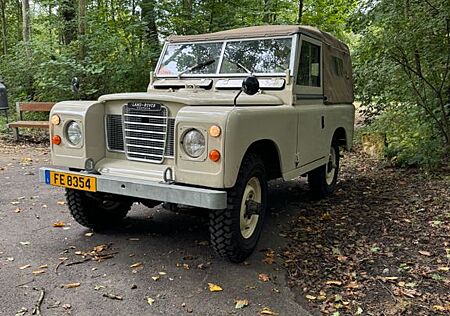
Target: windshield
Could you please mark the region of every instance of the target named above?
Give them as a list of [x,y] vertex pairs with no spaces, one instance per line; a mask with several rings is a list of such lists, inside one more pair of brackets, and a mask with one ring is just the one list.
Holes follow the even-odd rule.
[[182,44],[168,43],[157,73],[160,76],[183,76],[207,74],[244,74],[248,73],[263,74],[284,74],[286,70],[290,68],[292,38],[271,38],[267,39],[213,42],[204,43],[200,42],[196,43],[186,43]]
[[187,72],[188,69],[204,63],[207,65],[193,69],[188,73],[195,74],[207,74],[216,73],[223,43],[219,42],[220,43],[206,43],[184,44],[172,44],[168,45],[167,49],[158,72],[159,75],[176,75]]

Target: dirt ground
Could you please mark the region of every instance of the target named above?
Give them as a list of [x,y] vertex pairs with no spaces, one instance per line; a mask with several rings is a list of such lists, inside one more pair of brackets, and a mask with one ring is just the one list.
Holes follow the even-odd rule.
[[413,169],[394,169],[379,161],[370,159],[357,149],[342,159],[341,174],[337,192],[330,198],[314,202],[299,194],[297,205],[302,214],[291,221],[291,229],[284,233],[289,244],[284,253],[285,263],[288,268],[289,284],[312,311],[320,311],[325,314],[340,315],[450,315],[450,169],[444,168],[431,172]]

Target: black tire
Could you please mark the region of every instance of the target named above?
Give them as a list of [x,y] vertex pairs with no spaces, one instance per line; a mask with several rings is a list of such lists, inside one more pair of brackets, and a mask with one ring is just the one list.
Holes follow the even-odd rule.
[[[323,198],[333,193],[336,187],[338,177],[339,169],[339,147],[334,141],[330,148],[329,162],[326,164],[315,169],[308,173],[308,181],[310,189],[314,197],[319,198]],[[332,173],[332,179],[330,178]]]
[[133,202],[126,198],[113,195],[109,195],[97,193],[92,193],[71,189],[66,189],[66,200],[71,214],[76,221],[83,226],[94,229],[94,230],[103,229],[117,225],[127,214],[130,209]]
[[[249,154],[244,158],[240,168],[235,186],[228,190],[228,204],[227,209],[210,211],[210,222],[209,226],[211,242],[216,252],[222,257],[232,262],[237,263],[244,261],[254,250],[258,241],[262,230],[267,204],[267,181],[265,169],[263,161],[256,154]],[[260,206],[259,215],[254,215],[244,216],[244,221],[248,221],[255,224],[248,225],[245,229],[251,229],[247,232],[242,232],[241,224],[246,223],[241,221],[241,207],[242,201],[246,192],[247,192],[246,200],[260,200]],[[255,190],[254,195],[245,190],[250,185],[258,187],[259,181],[260,193]],[[246,203],[245,212],[249,211]],[[243,234],[248,234],[245,238]]]

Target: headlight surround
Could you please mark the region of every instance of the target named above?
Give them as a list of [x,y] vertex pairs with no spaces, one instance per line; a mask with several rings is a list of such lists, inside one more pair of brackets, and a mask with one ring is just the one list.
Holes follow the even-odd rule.
[[193,158],[197,158],[201,156],[205,151],[206,147],[206,143],[204,135],[198,130],[196,129],[189,129],[184,135],[182,141],[183,148],[187,155],[188,155]]
[[66,135],[68,140],[72,145],[76,146],[80,144],[82,139],[82,133],[81,124],[78,124],[80,123],[74,121],[70,121],[66,126]]

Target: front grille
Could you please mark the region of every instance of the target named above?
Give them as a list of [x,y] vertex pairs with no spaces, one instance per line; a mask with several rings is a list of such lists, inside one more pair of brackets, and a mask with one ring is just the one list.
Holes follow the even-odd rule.
[[124,151],[123,133],[122,124],[122,115],[106,115],[106,124],[107,146],[109,150],[114,151]]
[[128,105],[124,105],[122,115],[106,115],[106,130],[108,149],[111,151],[120,151],[125,152],[129,160],[136,160],[157,163],[161,163],[165,157],[174,157],[174,149],[175,119],[168,117],[168,109],[163,106],[157,110],[139,110],[132,108]]

